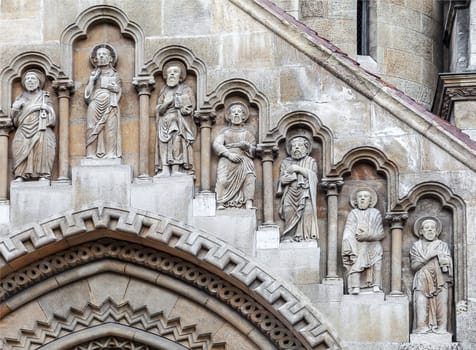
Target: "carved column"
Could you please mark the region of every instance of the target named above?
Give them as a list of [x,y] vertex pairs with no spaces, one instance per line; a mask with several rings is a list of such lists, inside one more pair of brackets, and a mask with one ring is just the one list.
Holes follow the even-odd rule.
[[274,225],[274,207],[273,170],[273,162],[276,156],[278,151],[278,147],[273,144],[259,144],[257,147],[257,153],[260,158],[262,162],[263,176],[263,225]]
[[73,81],[66,78],[60,78],[53,83],[53,88],[54,88],[59,100],[59,118],[58,122],[59,132],[59,139],[57,153],[58,151],[58,180],[69,180],[69,121],[70,101],[70,97],[73,91],[74,87]]
[[8,143],[9,133],[13,127],[11,119],[1,113],[2,112],[0,109],[0,202],[5,202],[8,200],[7,196],[8,190]]
[[392,248],[391,265],[391,295],[403,295],[401,290],[402,268],[402,237],[403,227],[408,217],[407,212],[390,212],[385,215],[385,219],[390,223],[391,235]]
[[133,78],[133,83],[139,96],[139,173],[138,177],[149,177],[149,137],[150,133],[149,128],[149,107],[151,91],[155,88],[155,81],[152,75],[140,75]]
[[327,240],[327,272],[326,279],[334,279],[339,278],[337,271],[337,240],[338,234],[337,230],[338,218],[338,194],[340,188],[344,183],[342,178],[323,178],[320,185],[326,192],[327,200],[328,231]]
[[215,124],[216,116],[213,111],[209,110],[197,110],[194,115],[195,122],[199,125],[200,131],[200,192],[211,192],[211,176],[210,172],[211,168],[211,129],[213,124]]

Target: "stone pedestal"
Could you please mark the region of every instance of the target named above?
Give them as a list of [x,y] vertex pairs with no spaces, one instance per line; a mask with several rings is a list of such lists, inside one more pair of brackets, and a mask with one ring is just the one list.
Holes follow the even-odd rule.
[[216,215],[216,194],[213,192],[201,192],[197,193],[193,199],[193,216],[200,216],[211,217]]
[[256,216],[255,209],[228,208],[221,210],[216,210],[216,217],[202,217],[194,216],[193,221],[193,225],[198,228],[202,229],[214,235],[249,255],[254,255],[255,250],[254,241],[254,235],[256,228]]
[[11,227],[18,227],[23,225],[40,221],[52,215],[56,215],[61,212],[71,209],[72,203],[72,186],[68,183],[62,182],[58,183],[46,181],[27,181],[23,182],[12,182],[10,189],[10,219]]
[[194,187],[193,184],[193,176],[187,175],[182,176],[154,177],[148,182],[139,181],[131,185],[131,207],[148,211],[175,219],[185,223],[190,223],[192,211],[192,203]]
[[436,334],[438,333],[427,333],[423,334],[411,333],[410,336],[410,343],[415,344],[431,344],[435,345],[450,344],[452,343],[452,334],[450,333]]
[[279,248],[269,249],[256,249],[256,255],[258,260],[265,264],[275,272],[282,278],[296,284],[301,284],[303,285],[317,283],[319,282],[319,269],[320,249],[317,244],[317,241],[307,241],[303,242],[280,243]]
[[355,342],[408,342],[409,316],[409,301],[406,296],[389,298],[385,299],[384,293],[379,293],[370,292],[357,295],[344,295],[341,302],[338,306],[334,303],[334,310],[330,310],[338,319],[337,324],[338,332],[344,341]]
[[256,249],[275,249],[279,248],[280,240],[279,225],[262,225],[257,229],[255,238],[256,244]]
[[102,201],[114,203],[126,208],[130,206],[132,174],[132,169],[130,165],[120,165],[121,159],[81,159],[81,166],[73,167],[72,171],[73,201],[73,208],[78,209],[96,201]]
[[0,225],[8,225],[10,222],[10,206],[9,201],[0,201]]

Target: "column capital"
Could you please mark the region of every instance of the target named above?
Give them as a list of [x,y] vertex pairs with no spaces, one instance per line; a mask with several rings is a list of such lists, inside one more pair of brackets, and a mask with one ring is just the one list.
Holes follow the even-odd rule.
[[328,177],[330,178],[322,178],[320,183],[320,187],[327,192],[327,196],[332,195],[336,196],[344,183],[343,179],[339,177],[333,177],[335,178]]
[[385,220],[390,223],[391,229],[402,229],[405,223],[408,218],[408,213],[406,212],[387,212],[385,215]]
[[277,145],[273,144],[269,143],[271,144],[258,144],[257,146],[256,153],[258,157],[262,159],[262,161],[272,161],[277,157],[279,149]]
[[59,97],[70,97],[70,96],[74,91],[74,84],[73,80],[70,79],[65,77],[66,78],[60,78],[54,81],[53,83],[53,87],[56,93]]
[[133,78],[132,84],[134,85],[139,96],[144,94],[149,95],[151,94],[151,91],[155,89],[155,80],[153,76],[149,75],[145,75],[139,74],[139,75]]
[[212,125],[215,124],[216,120],[216,115],[214,111],[210,109],[202,109],[194,112],[194,116],[193,117],[196,124],[200,126],[200,128],[211,128]]
[[0,136],[8,136],[8,135],[13,129],[13,123],[11,119],[0,109]]

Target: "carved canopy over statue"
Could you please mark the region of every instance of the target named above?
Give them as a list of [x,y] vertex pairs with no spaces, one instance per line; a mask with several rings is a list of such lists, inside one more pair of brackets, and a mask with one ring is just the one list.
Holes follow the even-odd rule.
[[20,181],[33,179],[46,180],[50,179],[54,161],[56,145],[55,135],[52,129],[55,125],[56,121],[56,116],[50,96],[47,91],[42,90],[45,83],[46,77],[41,71],[34,69],[30,69],[23,74],[21,81],[25,91],[17,97],[12,106],[10,116],[15,127],[16,131],[12,144],[12,150],[14,163],[13,170],[15,181]]
[[231,123],[230,127],[223,128],[216,137],[213,144],[213,148],[219,157],[217,168],[217,177],[216,188],[218,209],[223,209],[226,207],[236,207],[240,208],[245,205],[247,209],[252,208],[255,189],[256,174],[253,159],[256,147],[256,143],[254,135],[242,125],[247,121],[249,114],[249,110],[247,106],[240,102],[235,102],[229,106],[226,112],[225,119]]
[[414,331],[416,333],[447,333],[448,329],[448,311],[449,289],[453,281],[453,264],[450,251],[448,244],[438,239],[442,231],[442,224],[438,218],[429,216],[420,218],[415,222],[414,229],[414,234],[420,239],[413,244],[410,251],[411,267],[415,273],[413,281]]
[[350,201],[353,208],[350,212],[347,217],[343,234],[342,253],[343,264],[347,270],[348,282],[348,289],[351,294],[360,294],[360,288],[372,287],[374,292],[380,292],[382,283],[382,265],[383,249],[381,241],[384,237],[384,233],[381,213],[373,207],[377,204],[377,194],[372,188],[358,188],[352,192]]
[[93,49],[90,55],[90,60],[95,69],[92,71],[86,86],[84,96],[85,100],[88,105],[87,119],[86,153],[88,158],[116,158],[121,157],[121,137],[120,118],[119,101],[121,97],[121,80],[118,73],[114,68],[118,58],[115,50],[110,44],[98,44]]
[[186,69],[182,62],[176,61],[170,61],[165,66],[163,72],[163,77],[166,83],[160,93],[155,111],[156,117],[156,129],[157,133],[156,142],[156,150],[155,169],[159,176],[175,176],[193,173],[193,151],[192,146],[195,140],[195,125],[193,119],[193,113],[196,107],[195,95],[191,87],[183,83],[186,77]]
[[284,220],[284,227],[281,237],[281,241],[286,242],[309,240],[315,240],[319,238],[319,233],[317,219],[317,187],[318,183],[317,170],[318,172],[317,162],[310,155],[312,148],[312,140],[304,132],[302,136],[298,134],[291,137],[287,140],[286,147],[288,157],[283,160],[280,167],[280,175],[278,185],[277,195],[281,197],[279,212],[280,217]]

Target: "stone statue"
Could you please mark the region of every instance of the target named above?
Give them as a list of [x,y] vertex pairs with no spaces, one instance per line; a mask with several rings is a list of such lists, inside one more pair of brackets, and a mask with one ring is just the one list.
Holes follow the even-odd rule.
[[84,98],[88,105],[87,116],[86,158],[116,158],[121,157],[121,139],[120,118],[119,101],[121,97],[121,81],[118,73],[114,68],[117,61],[117,54],[114,48],[108,44],[99,44],[94,47],[90,56],[90,60],[95,69],[92,71],[85,89]]
[[281,237],[281,242],[288,242],[318,239],[319,237],[317,218],[317,187],[318,183],[317,172],[317,163],[310,155],[312,148],[312,143],[310,138],[298,135],[289,139],[286,144],[286,149],[289,156],[282,161],[280,168],[280,175],[278,185],[277,195],[281,197],[279,213],[285,224]]
[[213,144],[213,148],[219,157],[217,168],[217,177],[216,188],[218,209],[223,209],[226,207],[234,207],[241,208],[244,204],[248,210],[253,207],[253,202],[256,177],[253,159],[256,147],[256,143],[254,135],[242,125],[247,121],[249,114],[249,110],[247,106],[240,102],[235,102],[228,107],[225,118],[232,125],[221,130],[215,139]]
[[156,155],[155,166],[158,176],[171,176],[183,175],[187,172],[193,174],[193,151],[192,146],[195,139],[195,125],[193,119],[193,113],[196,106],[194,93],[191,87],[183,83],[186,77],[186,70],[184,65],[178,61],[172,61],[165,64],[163,76],[166,84],[160,93],[155,111],[156,115],[156,128],[157,132],[156,143]]
[[373,287],[373,292],[381,292],[382,278],[382,265],[383,249],[381,241],[384,237],[384,233],[381,213],[373,207],[377,204],[377,194],[373,189],[367,188],[357,188],[351,195],[351,204],[354,209],[351,210],[347,217],[343,234],[342,253],[343,262],[344,266],[347,270],[349,294],[360,294],[360,288]]
[[55,135],[53,129],[56,122],[56,116],[50,96],[48,92],[43,90],[46,78],[42,72],[35,69],[30,69],[23,74],[21,82],[25,91],[19,96],[16,99],[12,106],[11,113],[11,118],[16,131],[12,144],[13,162],[13,170],[15,181],[20,181],[38,178],[41,182],[41,180],[45,181],[50,179],[54,161],[56,145]]
[[447,333],[448,315],[448,292],[453,279],[453,270],[451,254],[447,243],[440,240],[438,238],[442,230],[442,225],[439,219],[435,217],[422,217],[415,222],[414,231],[419,240],[414,243],[410,251],[411,265],[411,269],[415,272],[412,289],[413,293],[414,319],[414,333],[427,333],[431,332],[440,333]]

